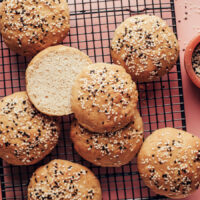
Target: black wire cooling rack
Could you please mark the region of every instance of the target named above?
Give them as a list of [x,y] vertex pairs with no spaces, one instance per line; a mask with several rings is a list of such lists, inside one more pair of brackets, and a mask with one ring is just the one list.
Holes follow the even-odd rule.
[[[69,36],[62,42],[66,45],[78,48],[87,54],[96,62],[112,62],[110,55],[110,42],[117,26],[129,16],[142,13],[158,15],[164,19],[173,29],[176,34],[176,26],[174,4],[174,0],[69,0],[69,4],[71,16],[70,22],[71,26]],[[165,198],[154,194],[144,185],[140,178],[138,173],[135,159],[125,166],[118,168],[101,168],[93,165],[84,160],[74,151],[73,146],[69,138],[69,130],[72,116],[67,116],[62,119],[62,133],[58,145],[51,154],[38,164],[31,166],[23,167],[8,165],[0,159],[0,175],[2,199],[4,200],[27,199],[27,187],[31,176],[33,172],[37,168],[53,159],[58,158],[70,160],[84,165],[90,168],[100,180],[103,192],[103,200],[132,199],[163,199]],[[180,66],[179,61],[171,72],[159,81],[138,84],[139,96],[139,102],[138,107],[143,118],[144,124],[145,136],[156,129],[168,126],[183,129],[187,128],[186,127]],[[15,54],[6,47],[1,38],[0,43],[0,98],[18,91],[25,90],[25,69],[30,60]]]

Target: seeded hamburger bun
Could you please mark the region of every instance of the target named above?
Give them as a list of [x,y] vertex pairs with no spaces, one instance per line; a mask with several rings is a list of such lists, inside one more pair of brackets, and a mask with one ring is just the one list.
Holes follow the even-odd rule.
[[67,115],[72,113],[70,101],[71,89],[74,80],[79,72],[85,67],[92,63],[91,59],[85,54],[77,49],[71,47],[67,47],[62,45],[57,45],[59,46],[50,47],[44,50],[35,56],[30,63],[26,71],[26,85],[27,93],[30,99],[30,100],[39,111],[45,114],[53,116],[60,116]]
[[127,19],[116,29],[111,45],[111,53],[114,63],[124,66],[127,72],[131,74],[133,80],[141,82],[147,82],[159,79],[162,76],[168,72],[175,65],[178,58],[179,52],[179,47],[178,42],[174,33],[162,19],[156,16],[142,15],[136,15]]
[[37,169],[33,174],[30,181],[28,188],[28,200],[41,200],[45,199],[60,200],[73,200],[77,199],[86,200],[101,200],[102,198],[100,183],[93,173],[90,170],[83,166],[69,161],[56,159],[52,161],[45,165]]
[[117,65],[113,65],[104,63],[97,63],[89,66],[83,69],[77,77],[73,85],[71,103],[73,113],[74,112],[75,116],[81,126],[93,132],[103,133],[104,132],[111,132],[118,130],[122,128],[132,121],[137,103],[138,99],[138,93],[136,89],[136,84],[132,80],[129,74],[127,74],[123,67]]
[[115,132],[112,132],[100,134],[91,132],[84,128],[80,126],[76,120],[72,123],[70,133],[71,138],[74,144],[75,149],[83,158],[96,165],[106,167],[119,167],[126,164],[131,161],[139,150],[142,144],[143,140],[143,124],[142,119],[138,111],[136,110],[134,115],[133,122],[130,123],[125,127]]
[[28,99],[26,92],[18,92],[11,95],[5,97],[0,100],[0,157],[7,162],[14,165],[31,165],[36,163],[42,159],[48,154],[50,153],[57,143],[60,131],[60,127],[58,121],[54,118],[45,116],[37,111],[33,106]]
[[49,46],[57,44],[63,41],[66,36],[68,32],[70,27],[69,22],[69,11],[67,2],[64,0],[51,0],[47,1],[41,0],[28,0],[30,1],[22,0],[4,0],[1,6],[0,11],[0,31],[7,46],[12,50],[23,56],[32,56]]
[[155,131],[147,138],[143,144],[141,149],[138,155],[138,169],[143,180],[146,185],[156,193],[162,195],[166,196],[170,198],[178,199],[186,197],[199,188],[200,180],[200,139],[196,137],[191,134],[184,131],[172,128],[164,128]]

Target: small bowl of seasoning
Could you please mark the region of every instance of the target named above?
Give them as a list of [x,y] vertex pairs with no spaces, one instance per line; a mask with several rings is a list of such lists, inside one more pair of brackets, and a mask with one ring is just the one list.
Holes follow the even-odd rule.
[[196,86],[200,88],[200,35],[198,35],[192,40],[190,42],[187,47],[185,51],[184,60],[186,70],[188,75],[192,81]]

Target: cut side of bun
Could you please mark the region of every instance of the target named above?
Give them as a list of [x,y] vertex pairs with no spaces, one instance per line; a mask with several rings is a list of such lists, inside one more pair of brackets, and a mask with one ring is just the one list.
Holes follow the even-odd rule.
[[30,100],[39,111],[45,114],[53,116],[60,116],[67,115],[72,113],[71,108],[70,100],[71,92],[71,87],[75,78],[82,69],[92,63],[91,59],[84,53],[75,48],[58,45],[59,46],[50,47],[44,50],[35,56],[30,63],[26,71],[26,85],[27,93],[30,99]]

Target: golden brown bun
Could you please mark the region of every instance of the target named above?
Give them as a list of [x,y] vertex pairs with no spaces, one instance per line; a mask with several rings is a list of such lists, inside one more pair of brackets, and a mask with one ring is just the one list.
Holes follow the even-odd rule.
[[5,97],[0,101],[0,157],[10,164],[17,165],[31,165],[36,163],[42,159],[48,154],[50,153],[57,143],[59,136],[60,130],[60,126],[56,118],[48,117],[38,112],[33,106],[28,99],[26,92],[17,92],[13,94]]
[[178,58],[179,52],[179,47],[178,42],[174,33],[162,19],[156,16],[142,15],[136,15],[126,19],[116,30],[111,44],[111,53],[114,63],[124,66],[127,72],[131,74],[133,80],[141,82],[147,82],[157,80],[169,71],[175,65]]
[[79,125],[76,120],[72,123],[71,128],[70,135],[73,142],[75,150],[85,159],[94,164],[99,166],[108,167],[119,167],[126,164],[131,161],[139,150],[142,144],[143,140],[143,124],[142,119],[138,111],[136,111],[132,122],[122,129],[114,132],[105,133],[101,134],[90,132]]
[[48,115],[53,116],[60,116],[67,115],[72,113],[70,100],[71,94],[71,90],[74,80],[81,70],[91,64],[93,64],[91,60],[86,54],[75,48],[61,45],[56,45],[58,46],[49,47],[37,54],[30,62],[26,71],[26,89],[30,100],[37,109],[41,112]]
[[136,84],[132,80],[130,75],[125,71],[123,67],[117,65],[113,65],[104,63],[96,63],[89,66],[83,69],[77,77],[72,88],[71,106],[76,118],[81,125],[85,128],[93,132],[103,133],[104,132],[113,132],[122,128],[128,124],[133,118],[138,99],[138,93],[136,89]]
[[28,200],[42,200],[46,199],[59,200],[79,200],[77,199],[84,200],[101,200],[102,196],[100,184],[98,180],[92,172],[87,168],[81,165],[65,160],[61,160],[57,159],[58,160],[53,160],[47,164],[37,169],[33,174],[30,181],[28,188]]
[[163,128],[155,131],[147,138],[143,144],[141,149],[138,155],[138,169],[143,180],[146,185],[156,193],[162,195],[166,196],[170,198],[178,199],[186,197],[199,188],[200,180],[200,139],[193,135],[184,131],[172,128]]
[[50,0],[46,1],[30,0],[7,0],[2,3],[0,10],[0,31],[7,46],[12,50],[23,56],[32,56],[49,46],[57,44],[63,41],[66,36],[68,32],[70,27],[69,22],[69,11],[67,2],[64,0]]

